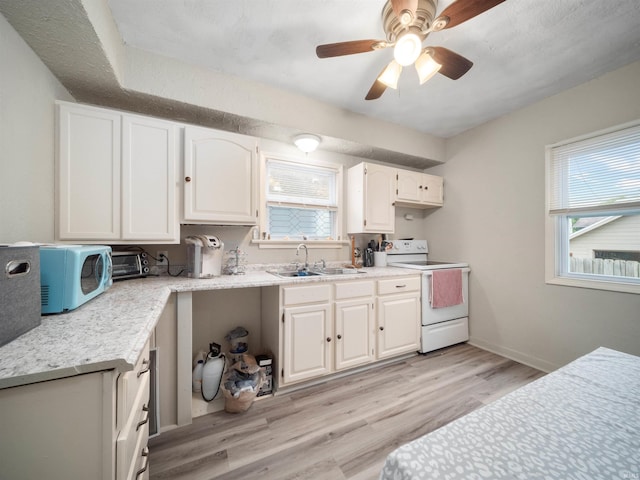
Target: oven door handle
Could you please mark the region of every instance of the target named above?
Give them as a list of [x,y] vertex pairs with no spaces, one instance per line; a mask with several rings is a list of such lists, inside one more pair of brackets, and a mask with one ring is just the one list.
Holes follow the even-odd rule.
[[[423,274],[426,276],[432,276],[432,272],[436,270],[442,270],[442,267],[441,269],[427,270],[423,271]],[[469,268],[459,268],[461,269],[463,273],[468,273],[472,270]],[[457,267],[452,267],[454,268],[444,268],[447,269],[454,269]]]

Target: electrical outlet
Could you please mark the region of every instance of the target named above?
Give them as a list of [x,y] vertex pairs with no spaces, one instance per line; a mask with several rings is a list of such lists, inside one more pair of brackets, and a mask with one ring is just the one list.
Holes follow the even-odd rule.
[[168,265],[168,251],[158,251],[156,254],[156,265]]

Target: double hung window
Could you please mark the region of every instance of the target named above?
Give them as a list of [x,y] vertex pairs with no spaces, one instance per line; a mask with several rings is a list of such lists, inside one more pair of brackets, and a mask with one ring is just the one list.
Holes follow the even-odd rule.
[[549,217],[547,223],[547,282],[640,293],[640,125],[636,124],[621,127],[594,135],[547,147],[547,200]]
[[264,187],[266,213],[262,231],[267,231],[271,240],[320,241],[339,241],[339,201],[340,167],[315,165],[277,159],[267,158],[265,162],[265,183]]

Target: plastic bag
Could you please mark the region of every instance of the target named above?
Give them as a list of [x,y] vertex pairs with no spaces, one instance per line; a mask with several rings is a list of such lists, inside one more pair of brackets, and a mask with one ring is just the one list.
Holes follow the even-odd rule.
[[243,354],[240,361],[233,364],[224,375],[223,380],[223,395],[225,399],[225,410],[229,413],[239,413],[248,410],[256,396],[264,380],[264,373],[257,363],[254,357],[247,354]]

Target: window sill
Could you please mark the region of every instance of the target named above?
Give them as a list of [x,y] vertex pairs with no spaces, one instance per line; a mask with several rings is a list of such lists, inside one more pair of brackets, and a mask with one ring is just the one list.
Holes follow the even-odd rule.
[[611,291],[622,293],[640,294],[640,285],[637,284],[598,280],[585,279],[581,278],[561,277],[554,277],[546,279],[546,284],[584,288]]
[[338,249],[350,244],[348,240],[288,240],[276,239],[274,240],[251,240],[251,244],[258,245],[259,248],[263,249],[285,249],[294,248],[303,242],[309,249]]

